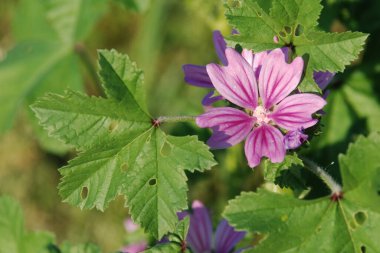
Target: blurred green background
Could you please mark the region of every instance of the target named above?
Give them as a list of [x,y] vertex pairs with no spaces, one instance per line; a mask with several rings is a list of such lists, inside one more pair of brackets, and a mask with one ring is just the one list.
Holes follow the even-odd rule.
[[[105,252],[115,251],[123,245],[126,235],[122,222],[127,216],[127,211],[123,206],[123,199],[119,198],[103,213],[93,210],[82,211],[61,202],[57,192],[59,177],[58,169],[75,155],[75,151],[52,139],[39,127],[28,106],[38,97],[49,91],[61,93],[68,87],[96,95],[100,94],[97,77],[89,67],[96,68],[96,50],[101,48],[114,49],[127,54],[145,71],[145,79],[148,89],[148,103],[152,115],[197,115],[203,111],[200,101],[207,91],[184,84],[181,66],[187,63],[203,65],[217,60],[212,43],[212,30],[219,29],[227,36],[231,30],[223,16],[224,11],[222,0],[136,0],[72,0],[60,1],[0,0],[0,195],[13,195],[21,204],[25,212],[27,228],[35,230],[47,230],[55,233],[59,242],[66,240],[74,243],[91,242],[98,243]],[[345,151],[349,142],[353,141],[358,135],[380,130],[380,112],[379,99],[380,87],[377,83],[380,77],[380,18],[380,0],[323,0],[325,8],[321,17],[321,29],[338,32],[349,30],[371,33],[364,53],[344,73],[336,76],[330,87],[331,92],[322,125],[323,135],[312,140],[309,147],[301,151],[324,166],[337,161],[337,155]],[[263,181],[260,169],[253,171],[247,167],[241,144],[225,151],[214,152],[220,164],[205,174],[189,174],[190,182],[189,200],[200,199],[210,207],[216,222],[227,201],[244,190],[253,190]],[[191,122],[165,126],[174,135],[198,134],[202,140],[207,140],[209,131],[197,129]],[[308,173],[306,184],[311,187],[321,183]],[[336,164],[327,167],[338,179]],[[315,196],[321,195],[324,191],[318,191]],[[72,18],[61,18],[61,14]]]

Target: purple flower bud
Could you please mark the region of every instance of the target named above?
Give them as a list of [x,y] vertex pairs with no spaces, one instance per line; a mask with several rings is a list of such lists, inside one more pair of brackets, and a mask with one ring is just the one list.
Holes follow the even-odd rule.
[[291,149],[295,149],[302,145],[302,143],[306,141],[308,139],[308,135],[304,134],[302,129],[298,129],[296,130],[292,130],[288,132],[285,136],[284,141],[285,147],[287,150]]

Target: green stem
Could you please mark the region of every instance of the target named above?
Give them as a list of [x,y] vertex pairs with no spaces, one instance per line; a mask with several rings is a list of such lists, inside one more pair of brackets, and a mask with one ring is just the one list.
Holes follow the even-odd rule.
[[97,90],[101,95],[104,95],[103,89],[98,75],[97,72],[95,65],[94,65],[92,60],[84,45],[80,43],[77,43],[74,48],[75,51],[79,56],[86,68],[88,72],[93,80]]
[[315,174],[316,175],[328,186],[332,193],[332,195],[340,195],[342,192],[342,186],[333,179],[331,175],[330,175],[324,170],[314,162],[310,160],[307,158],[302,157],[301,159],[303,160],[305,167]]
[[161,116],[157,118],[157,120],[159,123],[170,122],[179,122],[194,121],[196,117],[197,116]]

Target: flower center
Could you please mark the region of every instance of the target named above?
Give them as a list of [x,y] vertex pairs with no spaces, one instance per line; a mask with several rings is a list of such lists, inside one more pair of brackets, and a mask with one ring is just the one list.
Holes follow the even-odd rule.
[[257,106],[254,111],[252,115],[253,116],[257,119],[257,124],[262,125],[263,123],[267,123],[271,120],[268,117],[268,111],[262,106]]

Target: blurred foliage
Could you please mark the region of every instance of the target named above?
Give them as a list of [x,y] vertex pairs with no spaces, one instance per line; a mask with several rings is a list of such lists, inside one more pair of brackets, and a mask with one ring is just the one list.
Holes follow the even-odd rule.
[[[86,90],[90,94],[100,94],[93,75],[86,67],[89,63],[96,64],[96,50],[100,48],[114,48],[131,56],[145,72],[145,80],[148,87],[148,106],[153,115],[196,115],[203,111],[200,103],[205,91],[184,84],[181,66],[186,63],[203,64],[217,61],[212,44],[211,31],[219,28],[226,36],[231,30],[224,18],[222,0],[190,0],[176,1],[172,0],[138,1],[134,2],[129,0],[97,1],[102,7],[90,8],[98,18],[86,20],[92,24],[86,25],[79,37],[71,37],[55,30],[62,23],[54,21],[41,6],[39,1],[15,0],[0,0],[0,84],[1,112],[12,112],[0,117],[1,130],[10,127],[13,121],[13,128],[1,136],[0,151],[0,195],[8,194],[19,200],[24,210],[26,227],[30,229],[47,230],[56,233],[58,243],[67,240],[74,243],[95,242],[106,252],[115,251],[121,247],[125,234],[122,223],[127,214],[121,198],[113,202],[103,214],[97,211],[82,211],[62,203],[57,191],[58,177],[57,169],[66,163],[74,155],[59,143],[48,143],[41,135],[41,129],[31,117],[28,106],[36,97],[48,91],[60,93],[67,87]],[[331,92],[323,121],[322,134],[311,139],[310,146],[301,152],[327,168],[336,178],[340,177],[336,163],[338,155],[346,150],[349,143],[356,139],[359,134],[367,134],[371,131],[379,130],[380,58],[380,22],[379,18],[380,0],[326,0],[322,2],[325,7],[320,18],[321,26],[327,32],[354,30],[372,34],[367,41],[365,52],[342,74],[338,74],[328,88]],[[204,174],[188,174],[190,186],[189,199],[200,199],[210,208],[216,223],[227,201],[244,190],[253,190],[263,182],[263,169],[259,168],[253,171],[246,166],[242,144],[229,149],[214,152],[219,165]],[[172,135],[199,134],[201,141],[209,138],[209,130],[198,129],[191,122],[164,126]],[[321,186],[320,180],[309,174],[306,187]],[[308,197],[319,196],[326,192],[311,192]],[[85,49],[87,61],[83,58],[82,49]],[[78,0],[61,1],[72,4]],[[65,30],[66,34],[79,34]],[[41,71],[46,73],[42,78]]]

